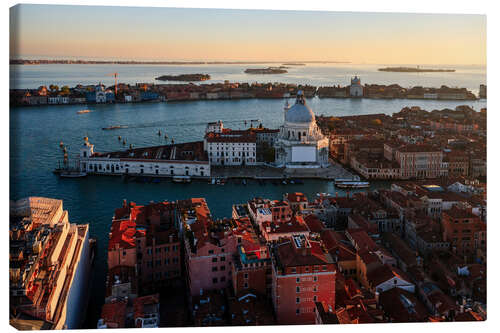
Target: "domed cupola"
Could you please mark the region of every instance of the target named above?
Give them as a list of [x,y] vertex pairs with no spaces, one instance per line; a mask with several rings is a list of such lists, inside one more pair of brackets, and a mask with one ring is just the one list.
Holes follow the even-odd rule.
[[285,117],[285,122],[296,123],[310,123],[315,121],[315,116],[313,112],[307,105],[302,91],[300,89],[297,93],[296,103],[286,112]]

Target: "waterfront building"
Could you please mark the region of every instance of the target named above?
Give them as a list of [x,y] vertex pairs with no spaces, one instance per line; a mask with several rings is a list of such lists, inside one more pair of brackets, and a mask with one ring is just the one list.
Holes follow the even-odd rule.
[[482,98],[487,98],[487,86],[483,84],[481,84],[479,88],[479,97]]
[[256,165],[257,137],[254,132],[247,130],[234,130],[221,128],[220,132],[208,132],[205,136],[203,146],[208,155],[209,160],[212,165],[232,166],[239,165]]
[[325,303],[327,309],[335,309],[335,291],[336,269],[333,259],[319,239],[311,239],[303,235],[296,235],[289,238],[283,239],[273,247],[272,256],[272,300],[278,323],[283,324],[315,324],[315,302]]
[[306,100],[302,91],[297,91],[296,103],[291,108],[285,107],[284,119],[284,123],[280,128],[280,132],[275,144],[275,161],[276,165],[288,168],[314,168],[327,167],[329,164],[328,159],[329,139],[323,135],[321,131],[317,125],[314,113],[306,104]]
[[419,179],[432,178],[439,178],[447,173],[447,169],[443,168],[443,151],[438,148],[431,145],[419,144],[407,144],[401,145],[390,142],[384,144],[384,156],[390,161],[394,161],[398,163],[400,167],[400,179],[406,179],[415,178]]
[[351,84],[349,88],[349,93],[351,97],[363,97],[363,86],[361,85],[361,81],[359,77],[355,76],[354,78],[351,78]]
[[283,196],[283,200],[287,202],[290,206],[291,210],[295,212],[299,212],[306,209],[308,205],[308,200],[306,196],[303,193],[299,192],[295,192],[293,193],[285,193]]
[[54,329],[71,329],[80,328],[84,318],[86,304],[88,299],[87,291],[91,264],[90,259],[89,226],[69,223],[68,211],[64,210],[62,200],[39,197],[30,197],[11,203],[10,212],[10,249],[9,253],[10,297],[11,310],[10,323],[19,329],[29,327],[33,329],[49,328]]
[[111,103],[115,101],[115,95],[111,90],[107,90],[104,85],[100,83],[94,87],[93,91],[90,91],[86,93],[86,99],[87,103]]
[[262,230],[262,224],[266,222],[278,224],[285,223],[289,222],[292,218],[293,211],[290,205],[287,201],[272,200],[259,198],[255,198],[250,201],[247,204],[249,215],[253,222]]
[[84,172],[92,174],[129,175],[160,176],[183,176],[206,177],[210,176],[210,164],[206,153],[203,149],[203,141],[151,147],[130,149],[122,151],[100,153],[94,151],[94,145],[89,143],[85,137],[83,145],[80,149],[80,154],[78,160],[80,168]]

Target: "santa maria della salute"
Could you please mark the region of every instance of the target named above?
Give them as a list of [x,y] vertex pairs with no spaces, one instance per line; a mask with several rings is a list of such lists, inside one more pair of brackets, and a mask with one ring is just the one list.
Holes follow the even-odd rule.
[[328,167],[328,154],[329,140],[321,132],[316,123],[315,116],[312,110],[307,105],[302,91],[298,91],[295,104],[291,107],[285,106],[284,123],[280,128],[277,140],[275,144],[276,156],[276,165],[292,168],[296,167],[300,168],[309,167]]

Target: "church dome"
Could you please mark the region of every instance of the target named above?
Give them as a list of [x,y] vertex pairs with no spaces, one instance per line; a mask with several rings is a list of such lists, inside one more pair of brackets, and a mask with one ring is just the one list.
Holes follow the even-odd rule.
[[315,116],[312,110],[306,105],[304,97],[302,91],[299,90],[297,93],[296,103],[286,112],[285,119],[286,122],[297,123],[310,123],[315,121]]

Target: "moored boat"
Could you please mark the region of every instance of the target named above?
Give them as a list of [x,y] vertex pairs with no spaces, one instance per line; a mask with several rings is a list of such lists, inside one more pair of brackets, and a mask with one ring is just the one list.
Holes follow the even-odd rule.
[[355,176],[352,178],[336,178],[334,182],[335,184],[336,185],[341,183],[350,182],[359,182],[360,180],[359,176]]
[[60,177],[67,178],[79,178],[86,177],[88,173],[77,170],[62,170],[59,174]]
[[102,128],[102,130],[113,130],[117,129],[126,128],[129,126],[121,125],[117,125],[115,126],[110,126]]
[[368,188],[370,185],[370,183],[368,182],[354,181],[343,181],[345,182],[340,182],[335,184],[336,187],[341,188],[348,188],[355,189],[364,188]]
[[191,182],[191,177],[187,176],[174,176],[172,179],[173,182],[178,183],[187,183]]
[[85,109],[86,110],[82,110],[75,112],[78,114],[83,114],[92,112],[91,110]]

